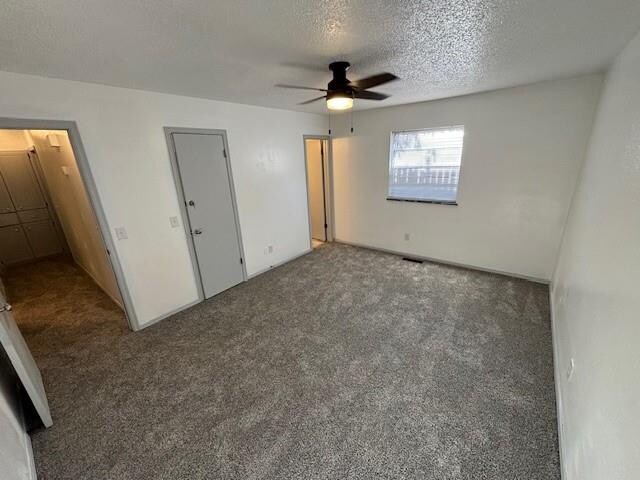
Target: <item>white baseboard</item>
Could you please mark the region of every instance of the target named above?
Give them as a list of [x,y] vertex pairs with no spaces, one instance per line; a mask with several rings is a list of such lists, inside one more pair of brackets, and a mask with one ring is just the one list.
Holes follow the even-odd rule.
[[546,285],[550,284],[550,280],[503,271],[486,268],[473,265],[444,260],[415,254],[407,252],[403,252],[395,250],[348,241],[335,238],[334,242],[357,247],[391,254],[429,262],[468,269],[505,276],[522,279]]
[[275,264],[255,272],[248,276],[248,280],[254,278],[266,272],[285,264],[290,262],[298,258],[308,254],[312,252],[313,248],[309,248],[300,253],[279,262]]
[[25,442],[27,451],[27,455],[29,463],[29,480],[37,480],[37,474],[33,452],[31,440],[29,435],[25,430],[25,438],[26,436]]
[[564,410],[561,391],[560,381],[562,373],[560,370],[559,350],[557,328],[555,314],[554,296],[553,293],[554,289],[552,284],[550,284],[549,295],[550,313],[552,336],[553,359],[554,367],[554,383],[556,395],[556,406],[559,452],[561,479],[566,479],[567,477],[565,470],[566,466],[566,453],[564,449],[564,424],[563,420],[564,416]]
[[[146,322],[134,331],[139,331],[163,320],[184,310],[185,310],[200,303],[205,299],[199,298],[196,300],[155,318],[148,322]],[[311,252],[311,247],[303,252],[264,269],[247,276],[247,281],[255,277],[272,269],[287,263]]]
[[205,300],[203,298],[199,298],[194,301],[190,302],[171,311],[167,313],[161,315],[141,325],[137,328],[133,329],[134,331],[138,331],[142,330],[159,322],[169,317],[198,304]]

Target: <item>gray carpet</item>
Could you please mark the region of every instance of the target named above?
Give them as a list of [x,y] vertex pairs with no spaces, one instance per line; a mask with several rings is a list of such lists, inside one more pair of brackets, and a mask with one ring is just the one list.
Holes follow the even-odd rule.
[[[347,246],[329,244],[141,332],[127,332],[116,309],[105,315],[103,301],[94,301],[92,309],[83,309],[84,323],[73,321],[59,328],[46,326],[72,311],[70,298],[51,281],[46,307],[38,307],[41,326],[30,311],[36,302],[16,304],[16,314],[27,319],[26,337],[41,365],[55,423],[51,429],[34,431],[32,437],[39,477],[49,479],[512,479],[559,479],[548,291],[546,286],[506,277],[433,264],[410,264],[395,256]],[[107,298],[94,288],[95,297]]]

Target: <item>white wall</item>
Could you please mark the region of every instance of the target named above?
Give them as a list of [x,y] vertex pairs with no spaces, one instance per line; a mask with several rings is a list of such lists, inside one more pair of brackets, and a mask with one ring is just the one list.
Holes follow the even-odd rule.
[[[146,324],[197,299],[197,292],[183,228],[170,228],[169,217],[180,214],[163,130],[164,126],[223,129],[227,131],[248,273],[253,274],[305,251],[309,248],[303,134],[323,134],[326,129],[326,120],[323,116],[125,89],[18,74],[0,72],[0,114],[5,117],[72,120],[77,122],[82,139],[140,324]],[[121,226],[127,228],[129,239],[116,242],[113,228]],[[264,247],[269,244],[274,246],[273,254],[265,255]]]
[[[436,101],[357,112],[353,118],[355,133],[349,134],[345,124],[346,115],[335,117],[332,122],[339,125],[334,143],[334,180],[336,239],[498,271],[546,280],[551,278],[570,201],[591,128],[602,80],[598,74]],[[447,126],[465,125],[463,160],[457,206],[386,201],[390,131]],[[410,241],[404,241],[404,232],[410,233]]]
[[[564,480],[637,480],[640,476],[640,268],[640,34],[619,57],[607,76],[587,156],[572,206],[552,287],[554,332],[564,473]],[[572,357],[575,365],[573,376],[568,378]]]
[[[66,131],[30,130],[29,134],[35,147],[44,176],[45,183],[74,259],[115,302],[122,306],[122,302],[115,277],[102,240],[98,223],[91,205]],[[57,135],[60,147],[51,147],[47,138],[49,134]],[[66,176],[62,170],[62,166],[67,169]]]

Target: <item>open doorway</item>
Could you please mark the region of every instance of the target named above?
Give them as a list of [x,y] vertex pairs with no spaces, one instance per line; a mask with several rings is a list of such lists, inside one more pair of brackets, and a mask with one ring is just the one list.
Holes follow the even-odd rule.
[[332,241],[332,211],[330,207],[331,189],[331,174],[329,138],[324,136],[305,136],[304,138],[309,220],[311,248],[318,248],[328,241]]
[[127,305],[112,265],[111,252],[106,243],[101,226],[82,172],[75,146],[67,129],[13,129],[0,129],[0,276],[16,322],[36,358],[80,341],[90,341],[93,330],[106,328],[118,334],[128,329]]

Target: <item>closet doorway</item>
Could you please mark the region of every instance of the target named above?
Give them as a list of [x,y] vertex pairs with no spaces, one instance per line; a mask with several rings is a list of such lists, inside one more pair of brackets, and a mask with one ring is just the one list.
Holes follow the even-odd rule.
[[128,293],[123,287],[122,275],[106,228],[106,224],[75,124],[71,122],[10,119],[0,119],[0,279],[17,324],[35,355],[49,353],[50,348],[89,340],[91,330],[105,328],[122,333],[136,326]]

